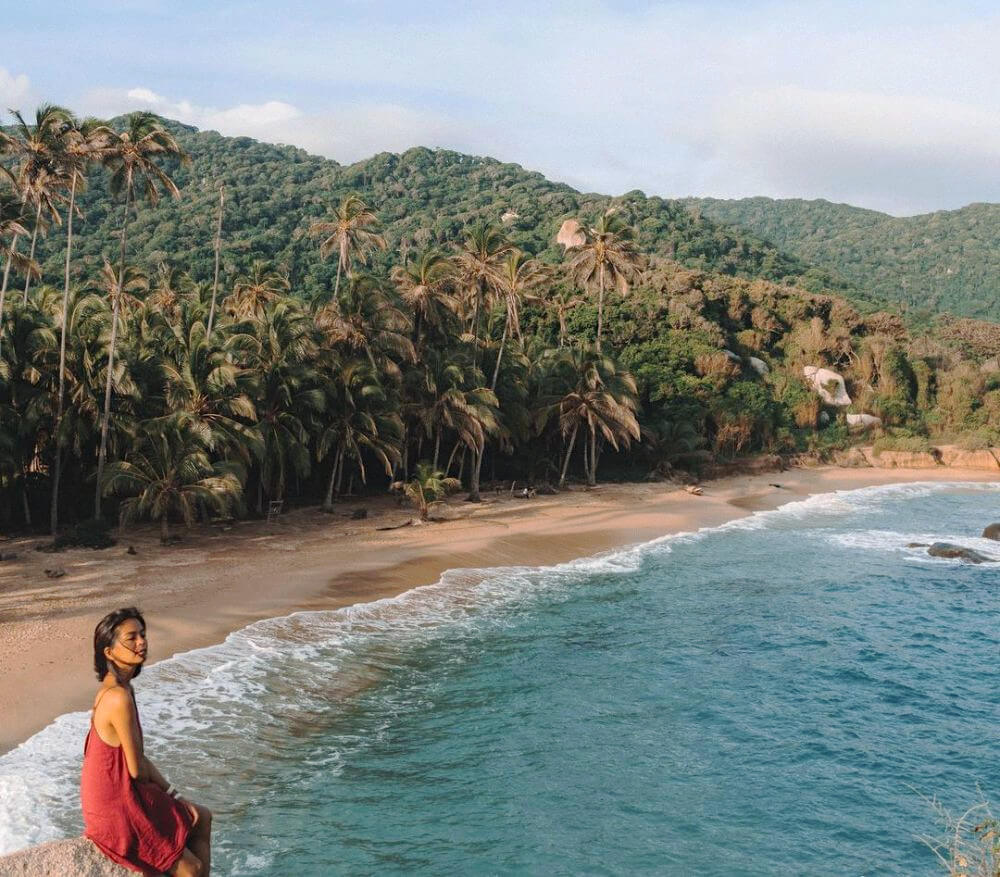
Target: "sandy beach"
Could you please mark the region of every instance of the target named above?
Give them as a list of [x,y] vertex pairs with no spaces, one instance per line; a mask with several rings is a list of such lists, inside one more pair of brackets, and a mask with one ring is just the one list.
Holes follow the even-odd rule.
[[[33,550],[45,539],[13,538],[0,543],[0,725],[0,753],[10,750],[64,712],[88,708],[95,688],[90,639],[97,619],[120,605],[138,605],[147,615],[153,660],[222,641],[228,633],[253,621],[305,609],[330,609],[390,596],[437,580],[445,569],[552,564],[665,535],[712,526],[817,493],[912,481],[996,481],[997,472],[938,467],[934,469],[801,469],[727,478],[705,483],[703,496],[694,496],[670,484],[606,485],[529,499],[491,494],[477,507],[452,498],[439,522],[388,530],[416,516],[389,497],[342,504],[333,516],[313,508],[293,511],[272,522],[239,522],[190,530],[179,544],[163,548],[153,528],[130,529],[116,546],[105,551],[71,550],[53,555]],[[362,505],[368,509],[367,519],[351,520],[349,512]],[[62,577],[48,578],[45,570],[64,570]]]

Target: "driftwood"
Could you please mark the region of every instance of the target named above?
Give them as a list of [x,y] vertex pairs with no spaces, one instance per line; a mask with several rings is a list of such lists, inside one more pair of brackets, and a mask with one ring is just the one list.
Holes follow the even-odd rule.
[[413,525],[414,521],[411,519],[401,524],[383,526],[375,528],[378,531],[387,531],[394,530]]

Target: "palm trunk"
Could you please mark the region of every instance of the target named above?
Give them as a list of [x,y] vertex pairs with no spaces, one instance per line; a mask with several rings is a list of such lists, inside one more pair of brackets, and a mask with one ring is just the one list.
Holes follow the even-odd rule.
[[558,316],[560,328],[559,333],[559,347],[561,348],[565,346],[565,342],[568,332],[564,313],[560,312]]
[[327,490],[322,509],[329,512],[333,507],[333,498],[337,472],[339,462],[339,458],[342,451],[338,449],[331,472]]
[[101,518],[101,484],[106,457],[110,415],[114,357],[117,335],[119,308],[123,285],[126,251],[127,231],[131,193],[131,179],[126,180],[126,194],[124,210],[117,289],[112,308],[112,327],[108,357],[108,366],[99,452],[98,458],[97,481],[95,492],[95,518]]
[[32,519],[27,488],[27,482],[22,474],[21,485],[22,489],[21,491],[23,511],[26,527],[31,528],[32,524]]
[[337,300],[343,265],[344,263],[344,257],[342,253],[338,260],[338,264],[335,285],[335,289],[333,299]]
[[504,330],[491,382],[491,391],[495,392],[497,382],[503,354],[508,336],[509,324],[509,315],[505,320]]
[[482,464],[485,453],[486,442],[484,437],[483,445],[477,451],[475,457],[475,462],[472,468],[472,473],[470,487],[470,492],[467,501],[472,502],[481,502],[480,489],[480,481]]
[[15,234],[12,240],[5,267],[2,284],[0,287],[0,343],[2,343],[3,330],[5,326],[3,318],[4,305],[11,267],[15,256],[19,235]]
[[162,544],[167,544],[169,541],[169,519],[168,515],[165,511],[160,522],[160,540]]
[[451,469],[452,464],[457,453],[462,444],[461,440],[456,442],[456,443],[450,455],[445,471],[445,476],[447,476]]
[[344,462],[346,455],[342,449],[338,456],[338,470],[336,488],[336,493],[339,498],[342,492],[343,475],[344,467]]
[[70,269],[73,227],[73,214],[75,206],[75,194],[78,177],[74,174],[72,179],[71,194],[67,219],[67,243],[65,265],[59,369],[59,378],[55,427],[55,453],[50,514],[50,531],[55,537],[58,526],[58,494],[61,475],[61,424],[63,413],[65,386],[65,369],[68,305],[70,282]]
[[[42,207],[40,200],[36,210],[35,224],[33,230],[29,258],[29,262],[33,262],[35,252],[40,220],[41,209]],[[31,272],[30,267],[26,272],[26,278],[23,296],[23,304],[27,303],[31,279]]]
[[603,262],[601,263],[599,275],[600,280],[599,293],[598,326],[597,329],[597,341],[596,348],[599,353],[601,350],[601,343],[603,327],[603,303],[605,287],[605,271]]
[[590,430],[590,468],[587,472],[587,487],[597,487],[597,434],[594,430]]
[[216,307],[220,262],[221,236],[224,202],[224,186],[220,185],[219,196],[219,208],[215,244],[215,252],[214,271],[213,290],[207,329],[207,335],[209,339],[212,332]]
[[570,442],[565,457],[562,467],[560,476],[559,485],[561,488],[565,483],[569,464],[577,435],[579,424],[576,424],[573,429]]
[[432,471],[436,472],[438,469],[440,447],[441,435],[441,428],[439,426],[436,432],[434,456],[433,458]]
[[461,481],[464,473],[464,468],[466,457],[467,447],[463,446],[461,455],[459,461],[459,469],[457,475],[458,480]]

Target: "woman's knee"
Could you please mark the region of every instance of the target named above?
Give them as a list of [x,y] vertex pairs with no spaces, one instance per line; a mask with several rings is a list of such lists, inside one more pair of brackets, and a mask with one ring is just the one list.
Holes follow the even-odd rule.
[[170,873],[174,877],[201,877],[203,870],[203,865],[200,859],[189,850],[185,849],[180,859],[179,859]]

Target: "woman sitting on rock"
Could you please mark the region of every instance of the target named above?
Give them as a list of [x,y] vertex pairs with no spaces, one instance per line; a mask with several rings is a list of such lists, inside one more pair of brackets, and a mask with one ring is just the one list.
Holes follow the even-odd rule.
[[210,839],[212,816],[207,808],[184,800],[144,754],[142,730],[131,682],[140,672],[147,655],[146,623],[137,608],[123,608],[109,614],[98,623],[94,635],[94,660],[97,677],[102,683],[96,696],[90,728],[85,742],[81,784],[81,801],[86,835],[107,856],[124,867],[146,874],[166,874],[185,877],[210,874]]

